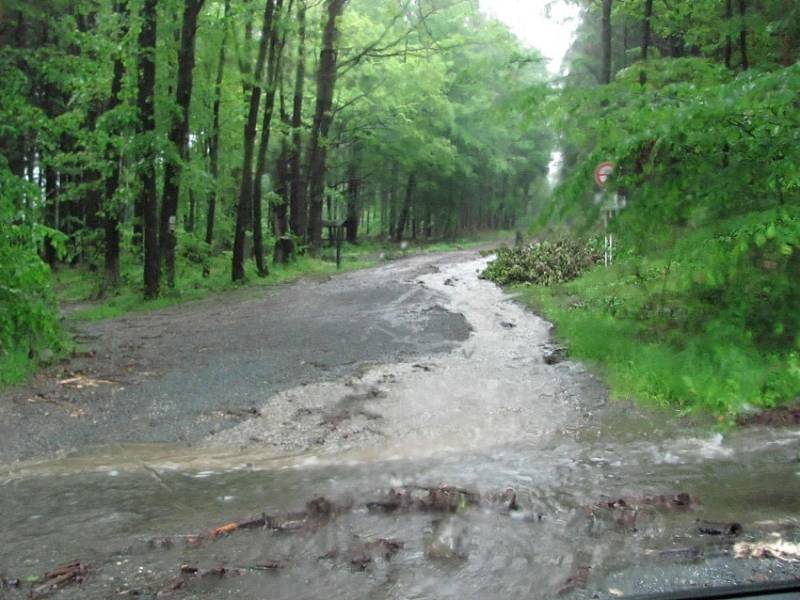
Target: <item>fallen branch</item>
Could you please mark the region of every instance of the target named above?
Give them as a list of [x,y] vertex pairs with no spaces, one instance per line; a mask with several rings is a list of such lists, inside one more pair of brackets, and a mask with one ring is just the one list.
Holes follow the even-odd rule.
[[480,504],[480,496],[476,493],[455,487],[443,486],[438,488],[418,487],[399,488],[399,490],[391,489],[384,498],[366,503],[367,510],[382,512],[409,511],[436,512],[456,512],[471,506],[476,506]]
[[226,567],[222,566],[209,568],[201,568],[185,564],[180,566],[180,575],[174,579],[157,593],[157,597],[167,595],[182,588],[192,579],[221,578],[227,576],[238,576],[250,571],[272,571],[283,568],[284,564],[277,562],[268,562],[263,564],[241,567]]
[[605,507],[613,509],[628,508],[640,508],[646,506],[667,510],[687,510],[700,503],[699,499],[683,492],[669,495],[652,495],[625,497],[609,501],[602,501],[596,504],[597,507]]
[[221,536],[230,534],[238,530],[245,529],[254,529],[270,527],[273,520],[273,518],[263,514],[261,515],[263,516],[236,522],[233,522],[223,525],[212,530],[208,537],[213,539]]
[[211,539],[231,534],[239,530],[265,528],[275,531],[293,531],[325,525],[335,513],[349,507],[337,507],[326,498],[320,497],[308,502],[305,512],[291,513],[283,517],[275,517],[264,514],[260,517],[253,518],[242,521],[228,523],[213,529],[207,537]]
[[800,561],[800,544],[784,541],[781,537],[776,535],[773,540],[754,543],[742,542],[738,543],[734,546],[735,556],[737,559],[758,558],[771,558],[794,562]]
[[[345,555],[345,560],[353,567],[359,570],[366,570],[369,566],[376,558],[380,558],[385,561],[389,561],[394,555],[404,547],[404,543],[400,541],[390,539],[380,538],[374,541],[357,544],[348,549]],[[320,557],[320,559],[335,559],[341,557],[340,552],[335,549]]]
[[721,523],[699,520],[697,522],[697,528],[700,533],[707,535],[732,536],[736,536],[742,533],[743,529],[741,524],[735,522],[727,523]]
[[48,572],[41,578],[39,583],[32,590],[31,595],[35,597],[55,591],[70,584],[77,583],[82,583],[89,571],[89,566],[78,561],[74,561],[69,563],[62,565]]
[[57,381],[60,385],[74,387],[77,389],[81,389],[85,387],[98,387],[101,385],[113,385],[114,382],[100,379],[93,378],[80,374],[73,376],[73,377]]

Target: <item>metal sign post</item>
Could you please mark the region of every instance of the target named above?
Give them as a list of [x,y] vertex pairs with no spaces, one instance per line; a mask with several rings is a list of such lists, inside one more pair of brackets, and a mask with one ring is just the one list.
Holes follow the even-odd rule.
[[344,231],[346,224],[346,219],[340,220],[327,220],[322,223],[323,228],[328,228],[329,234],[329,243],[331,246],[335,246],[335,255],[337,270],[340,268],[341,260],[341,248],[344,237]]
[[615,193],[611,197],[607,197],[604,193],[603,215],[604,214],[605,241],[604,264],[609,267],[613,262],[615,247],[615,242],[614,235],[608,231],[609,224],[626,205],[626,198]]
[[615,193],[610,197],[604,189],[615,168],[615,163],[606,161],[599,164],[596,168],[594,174],[594,182],[603,190],[595,195],[595,203],[600,205],[603,212],[604,228],[605,232],[604,241],[604,263],[606,267],[610,266],[613,262],[615,246],[615,242],[613,234],[608,231],[610,222],[616,215],[621,210],[626,206],[626,199]]

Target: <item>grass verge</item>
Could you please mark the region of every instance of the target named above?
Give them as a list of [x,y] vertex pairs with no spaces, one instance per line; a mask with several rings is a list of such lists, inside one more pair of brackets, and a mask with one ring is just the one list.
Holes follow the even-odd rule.
[[247,287],[251,288],[276,285],[304,277],[324,276],[375,265],[375,261],[366,257],[345,259],[338,271],[334,262],[306,257],[300,257],[286,265],[270,265],[270,275],[262,278],[257,275],[254,265],[246,264],[247,278],[245,284],[234,284],[230,279],[230,253],[224,253],[209,260],[210,275],[204,278],[201,265],[180,261],[176,264],[178,284],[173,289],[163,288],[160,298],[150,301],[144,301],[140,282],[141,268],[138,264],[125,264],[122,276],[123,283],[115,293],[98,299],[101,282],[97,275],[80,269],[63,270],[56,275],[56,292],[62,304],[79,304],[77,308],[68,311],[71,319],[93,321],[118,317],[130,312],[164,309],[184,302],[202,299],[210,295]]
[[[648,280],[641,277],[642,263],[638,260],[635,265],[622,261],[611,268],[597,267],[572,282],[550,286],[517,286],[513,288],[520,300],[532,306],[555,324],[557,337],[568,345],[570,356],[596,366],[605,378],[614,397],[634,399],[663,407],[676,408],[684,413],[698,411],[711,412],[724,422],[732,422],[738,414],[754,407],[770,408],[800,395],[800,360],[796,351],[770,351],[760,348],[732,325],[726,328],[711,320],[698,327],[681,326],[674,315],[681,311],[690,314],[692,309],[688,296],[683,296],[679,277]],[[654,273],[669,273],[660,261],[651,261],[647,266]]]

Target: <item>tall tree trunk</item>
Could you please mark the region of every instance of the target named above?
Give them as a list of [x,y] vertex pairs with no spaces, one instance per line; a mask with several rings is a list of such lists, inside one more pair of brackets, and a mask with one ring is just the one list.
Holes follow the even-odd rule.
[[[653,0],[646,0],[645,3],[641,49],[641,60],[643,64],[647,62],[649,55],[649,50],[651,42],[651,23],[653,12]],[[640,73],[640,83],[643,87],[647,81],[647,75],[644,64]]]
[[328,16],[323,32],[323,38],[317,77],[317,96],[314,121],[309,148],[309,165],[308,169],[309,185],[309,219],[308,236],[312,253],[318,253],[321,248],[322,239],[322,211],[326,174],[327,138],[332,119],[332,109],[337,71],[336,41],[338,36],[337,19],[342,14],[347,0],[327,0],[326,4]]
[[356,243],[358,238],[359,218],[361,213],[360,198],[360,192],[361,182],[358,176],[357,168],[358,164],[357,160],[358,156],[355,152],[349,169],[347,203],[346,226],[346,238],[349,243]]
[[253,12],[251,6],[253,0],[244,0],[244,11],[246,18],[244,32],[244,47],[242,50],[238,44],[238,36],[234,34],[234,40],[237,53],[237,60],[242,80],[243,96],[246,108],[248,104],[248,94],[252,83],[250,77],[252,50],[253,27],[252,18]]
[[380,224],[380,228],[379,232],[381,238],[388,232],[391,227],[388,218],[390,198],[391,198],[390,186],[386,185],[381,191]]
[[[59,184],[63,177],[54,165],[53,155],[56,150],[49,146],[39,146],[40,163],[43,163],[45,190],[44,205],[45,221],[48,226],[56,230],[62,230],[62,224],[61,213],[62,209],[60,193],[63,186]],[[62,111],[63,101],[60,97],[59,91],[52,81],[47,81],[35,91],[43,95],[42,108],[48,119],[55,119]],[[51,237],[47,236],[44,241],[44,259],[53,269],[57,268],[58,258],[58,252]],[[12,168],[15,175],[19,177],[24,176],[24,162],[19,158],[12,158]],[[49,39],[49,26],[45,23],[41,36],[40,47],[46,47],[52,43]],[[19,139],[14,136],[10,150],[12,155],[20,155],[14,147],[19,145]],[[63,146],[63,137],[60,142]],[[36,44],[35,40],[31,43]]]
[[187,233],[193,233],[195,228],[196,212],[196,196],[193,189],[189,188],[188,192],[189,200],[189,210],[188,215],[186,218],[184,227]]
[[[275,192],[281,199],[280,203],[275,204],[272,208],[272,219],[274,232],[276,239],[273,251],[273,263],[286,263],[294,252],[294,244],[288,236],[289,228],[288,218],[290,177],[289,172],[289,163],[290,147],[288,134],[282,133],[281,138],[280,153],[275,167],[276,179]],[[283,89],[283,78],[281,78],[280,107],[281,120],[287,131],[290,127],[291,120],[286,111]]]
[[[84,229],[93,231],[100,228],[100,214],[102,209],[103,193],[103,177],[95,161],[88,161],[82,165],[80,173],[76,177],[82,190],[79,208]],[[86,118],[83,128],[93,136],[96,132],[98,120],[103,112],[105,102],[97,98],[89,102]],[[87,13],[75,10],[74,14],[79,32],[86,37],[93,33],[97,35],[96,28],[97,22],[96,13],[91,10]],[[91,45],[85,55],[80,47],[75,48],[74,53],[76,57],[85,57],[89,62],[97,62],[97,53]],[[80,261],[86,262],[87,254],[92,251],[93,241],[81,240],[80,245]]]
[[[786,24],[786,28],[781,37],[781,63],[784,67],[788,67],[794,64],[794,32],[790,24]],[[794,0],[784,0],[784,15],[789,15],[792,13]]]
[[611,17],[613,0],[603,0],[602,11],[602,38],[601,43],[602,47],[601,66],[601,84],[610,84],[612,77],[612,32]]
[[747,27],[746,23],[747,9],[747,0],[739,0],[739,11],[741,19],[740,40],[741,62],[741,68],[745,71],[749,69],[749,63],[747,43]]
[[[113,143],[106,145],[105,158],[111,166],[111,171],[105,182],[104,199],[104,228],[105,238],[104,261],[104,288],[115,289],[120,285],[120,238],[119,223],[122,212],[115,199],[116,193],[119,186],[121,166],[119,153]],[[114,61],[111,93],[107,106],[108,111],[115,110],[121,103],[121,94],[125,71],[123,57],[118,53]],[[128,30],[128,20],[129,14],[127,0],[115,3],[114,10],[116,17],[121,20],[119,38],[124,38]]]
[[726,39],[724,51],[724,61],[725,65],[728,69],[732,69],[733,42],[730,29],[733,16],[733,0],[726,0],[725,11],[726,35]]
[[622,68],[627,68],[628,64],[628,53],[630,40],[629,35],[629,29],[628,20],[626,16],[623,19],[623,57]]
[[283,135],[280,153],[276,165],[276,183],[275,194],[281,198],[280,203],[275,205],[272,209],[272,219],[275,238],[285,237],[289,231],[288,211],[289,181],[288,162],[290,150],[288,139]]
[[[45,191],[45,224],[52,229],[59,230],[60,226],[58,178],[58,174],[54,167],[48,164],[44,169]],[[57,250],[49,236],[44,243],[44,258],[51,268],[55,270],[57,266],[58,258]]]
[[412,172],[409,176],[407,183],[405,197],[395,231],[395,242],[402,242],[405,228],[407,223],[413,199],[416,183],[416,174]]
[[140,171],[141,187],[140,193],[144,235],[144,294],[146,299],[156,298],[159,294],[160,282],[157,198],[155,165],[156,161],[154,100],[156,71],[155,56],[156,34],[157,0],[144,0],[141,12],[142,23],[139,37],[137,106],[138,110],[138,133],[143,139],[144,152],[140,162]]
[[143,244],[143,222],[144,224],[142,197],[141,194],[137,194],[133,202],[132,236],[131,241],[135,249],[135,254],[139,257],[141,257],[141,248]]
[[433,218],[430,203],[426,203],[425,210],[424,235],[426,240],[430,240],[432,236],[433,224]]
[[275,5],[275,0],[267,0],[264,12],[261,35],[253,78],[250,82],[245,81],[249,94],[249,103],[248,114],[244,129],[244,148],[240,190],[236,221],[232,265],[232,278],[234,282],[243,281],[245,277],[244,263],[246,233],[251,224],[252,218],[252,203],[253,163],[256,132],[262,89],[261,84],[273,20]]
[[[259,276],[263,277],[268,275],[269,271],[264,259],[262,213],[263,179],[266,172],[266,161],[271,133],[271,127],[283,48],[286,40],[286,33],[281,39],[279,35],[279,27],[273,25],[271,35],[265,83],[266,93],[260,141],[256,162],[256,167],[252,185],[253,193],[253,232],[254,254]],[[283,18],[281,14],[283,7],[283,0],[276,0],[274,18],[275,22]],[[292,9],[290,4],[288,14]]]
[[675,34],[670,36],[669,40],[670,44],[670,56],[673,58],[681,58],[685,56],[686,50],[686,44],[685,39],[682,34]]
[[[4,139],[0,140],[0,150],[7,157],[10,171],[19,178],[25,177],[25,145],[22,136],[12,136],[7,130],[4,134]],[[27,48],[27,36],[28,28],[25,20],[25,16],[22,10],[14,10],[15,21],[13,39],[9,32],[8,36],[0,35],[0,47],[12,46],[19,51]],[[18,57],[15,62],[18,68],[25,71],[25,62],[22,57],[28,52],[18,52],[11,55]],[[0,9],[0,25],[6,18],[10,28],[11,14],[3,16]],[[0,30],[5,30],[3,26]]]
[[388,220],[388,231],[389,239],[394,239],[395,235],[397,221],[396,216],[398,188],[400,184],[399,166],[394,162],[391,173],[391,182],[387,189],[388,199]]
[[188,160],[188,142],[190,119],[190,110],[193,82],[193,73],[195,62],[195,44],[198,19],[204,0],[185,0],[181,28],[175,101],[180,115],[173,122],[169,135],[172,151],[176,153],[167,160],[165,165],[159,237],[167,276],[168,287],[175,287],[175,257],[177,208],[180,192],[180,181],[183,164]]
[[214,87],[214,96],[212,110],[212,129],[209,144],[209,157],[210,169],[213,181],[213,185],[208,204],[205,240],[207,244],[211,245],[213,241],[213,233],[215,220],[217,199],[219,188],[219,155],[221,94],[226,58],[226,48],[231,6],[231,0],[225,0],[223,20],[223,36],[218,55],[217,69]]
[[416,203],[412,202],[411,211],[410,209],[411,219],[411,239],[416,241],[417,239],[418,220],[417,215],[417,207]]
[[[30,183],[36,182],[37,176],[37,172],[36,135],[32,131],[26,138],[25,166],[24,175]],[[32,205],[36,194],[26,193],[24,197],[24,208],[28,213],[32,209]]]
[[305,236],[307,223],[307,210],[305,193],[306,187],[302,174],[301,160],[302,150],[302,117],[304,94],[305,71],[306,0],[298,0],[298,47],[292,118],[291,122],[292,132],[292,149],[289,161],[290,181],[290,227],[293,234],[299,237]]

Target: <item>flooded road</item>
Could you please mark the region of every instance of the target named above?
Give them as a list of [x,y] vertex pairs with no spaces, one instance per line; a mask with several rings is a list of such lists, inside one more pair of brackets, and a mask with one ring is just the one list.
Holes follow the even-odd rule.
[[[125,444],[87,446],[55,458],[17,461],[0,468],[0,508],[3,516],[0,575],[20,585],[0,587],[0,597],[27,598],[37,578],[53,567],[75,560],[89,566],[81,584],[69,583],[56,592],[60,598],[102,599],[114,597],[223,598],[606,598],[708,585],[781,580],[800,577],[800,566],[790,558],[749,558],[749,542],[800,542],[800,430],[755,428],[726,432],[672,414],[607,400],[605,389],[583,366],[569,361],[546,364],[551,327],[478,275],[487,259],[442,256],[408,261],[346,276],[353,304],[366,307],[376,281],[385,286],[378,315],[363,308],[363,319],[349,322],[348,343],[367,348],[373,339],[403,352],[358,357],[346,368],[277,389],[231,384],[231,391],[253,407],[252,415],[183,444],[127,436]],[[161,380],[146,383],[147,389],[178,388]],[[339,319],[336,309],[314,318]],[[224,395],[225,382],[214,381],[214,390]],[[269,347],[258,350],[269,361]]]

